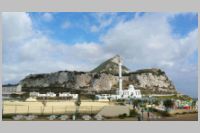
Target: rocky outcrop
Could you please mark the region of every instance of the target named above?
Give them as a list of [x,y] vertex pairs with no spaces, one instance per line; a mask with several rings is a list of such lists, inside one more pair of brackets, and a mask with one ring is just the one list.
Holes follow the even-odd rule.
[[[22,80],[19,82],[26,91],[27,89],[31,91],[31,89],[39,88],[40,90],[39,91],[47,87],[49,91],[53,88],[60,88],[65,91],[77,90],[89,92],[98,92],[109,91],[109,92],[113,90],[113,93],[118,87],[118,66],[116,61],[118,60],[118,56],[117,56],[105,62],[91,72],[64,71],[54,72],[56,73],[42,74],[33,74],[26,77]],[[175,87],[164,72],[162,70],[158,69],[146,69],[140,70],[133,72],[128,72],[128,69],[125,67],[123,67],[123,88],[127,88],[129,84],[133,84],[136,88],[141,90],[143,94],[150,93],[155,93],[159,94],[168,93],[176,93],[176,91]],[[108,69],[111,68],[113,69]]]
[[141,70],[134,72],[130,73],[129,80],[133,85],[134,83],[135,87],[139,88],[145,93],[151,92],[159,94],[168,93],[176,93],[176,91],[175,87],[164,72],[159,69],[144,69],[146,70]]
[[79,90],[95,91],[99,91],[110,90],[112,86],[113,85],[117,84],[118,80],[118,77],[111,74],[101,73],[92,73],[88,72],[88,73],[83,72],[67,71],[61,71],[63,72],[58,72],[47,74],[36,74],[25,77],[25,79],[21,80],[20,83],[23,87],[24,88],[32,88],[34,89],[39,87],[40,88],[51,88],[56,87],[65,88],[66,90],[67,91],[73,89]]
[[[107,73],[115,75],[118,75],[119,70],[118,63],[120,59],[120,57],[121,56],[117,55],[112,58],[104,62],[90,72],[95,73],[93,72],[97,73]],[[125,66],[122,66],[122,73],[125,74],[129,73],[129,69]]]

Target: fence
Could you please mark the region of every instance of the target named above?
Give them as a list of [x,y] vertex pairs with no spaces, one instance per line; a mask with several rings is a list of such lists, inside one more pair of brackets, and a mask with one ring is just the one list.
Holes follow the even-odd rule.
[[7,106],[3,106],[3,115],[10,114],[36,114],[40,115],[57,114],[72,114],[76,112],[77,111],[82,114],[95,114],[99,112],[103,107],[95,106],[79,106],[81,107],[73,106],[32,106],[26,105],[28,106],[12,105],[5,105]]

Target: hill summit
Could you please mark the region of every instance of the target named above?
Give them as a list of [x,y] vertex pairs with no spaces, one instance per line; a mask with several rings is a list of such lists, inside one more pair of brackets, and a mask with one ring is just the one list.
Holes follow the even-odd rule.
[[[118,64],[120,60],[120,56],[118,55],[114,56],[114,57],[109,59],[101,64],[91,71],[91,72],[102,73],[107,73],[117,75],[119,72],[119,68]],[[122,73],[125,74],[129,73],[129,69],[125,66],[123,64],[122,69]]]

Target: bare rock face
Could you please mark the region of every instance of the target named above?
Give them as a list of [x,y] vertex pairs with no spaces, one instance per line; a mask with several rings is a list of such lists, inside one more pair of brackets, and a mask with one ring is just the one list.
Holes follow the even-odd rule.
[[67,91],[73,89],[79,90],[80,89],[90,91],[103,91],[110,90],[112,86],[118,84],[118,77],[111,74],[101,73],[93,73],[77,72],[63,71],[61,72],[57,72],[49,74],[40,74],[30,75],[26,77],[21,81],[20,82],[20,83],[23,87],[24,88],[34,89],[39,87],[40,88],[48,88],[59,87],[64,89]]
[[20,84],[25,87],[55,87],[72,88],[79,88],[89,86],[91,78],[90,74],[88,73],[83,72],[69,71],[60,71],[58,72],[46,74],[38,74],[30,75],[26,77],[21,82],[20,80]]
[[75,79],[76,87],[74,88],[88,87],[92,86],[91,85],[92,75],[88,73],[84,73],[86,74],[81,74],[76,76]]
[[[33,74],[26,77],[22,80],[21,79],[20,83],[22,86],[22,90],[29,91],[36,89],[42,90],[46,89],[48,90],[55,91],[55,89],[60,89],[64,91],[78,90],[82,91],[81,90],[89,92],[101,92],[105,91],[116,90],[118,87],[118,67],[117,63],[118,59],[118,56],[116,56],[103,63],[98,67],[92,71],[90,72],[65,71],[61,71],[47,74]],[[128,88],[128,84],[133,84],[136,88],[141,90],[143,94],[147,94],[152,93],[162,94],[166,93],[167,94],[176,93],[176,91],[175,87],[172,83],[168,78],[166,74],[162,70],[158,69],[146,69],[140,70],[133,72],[128,72],[128,68],[124,67],[122,67],[123,73],[123,87],[124,89]]]
[[139,70],[135,72],[130,73],[130,81],[134,82],[135,86],[139,88],[145,92],[145,90],[151,92],[160,94],[167,93],[176,93],[176,91],[175,87],[164,72],[159,69],[146,69],[142,70]]
[[92,83],[93,88],[97,91],[105,90],[109,90],[113,87],[112,86],[117,84],[118,82],[118,77],[116,76],[114,76],[110,74],[101,73],[103,74],[100,74],[99,78],[93,80],[93,85]]

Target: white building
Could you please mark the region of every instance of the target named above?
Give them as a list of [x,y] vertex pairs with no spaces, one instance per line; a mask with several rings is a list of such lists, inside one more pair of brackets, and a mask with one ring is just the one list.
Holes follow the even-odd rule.
[[20,93],[22,90],[22,88],[20,84],[16,84],[18,85],[3,85],[2,88],[2,92],[3,94],[7,94]]
[[52,98],[56,97],[56,94],[52,92],[48,92],[46,95],[47,97],[51,97]]
[[37,97],[47,97],[47,94],[41,94],[39,93]]
[[120,94],[111,95],[109,94],[105,94],[97,95],[95,96],[99,99],[109,99],[113,100],[122,99],[128,99],[132,98],[133,99],[137,99],[142,98],[142,96],[140,90],[136,90],[133,85],[129,85],[129,88],[126,90],[124,90],[120,91]]
[[74,94],[63,92],[65,93],[59,93],[59,97],[64,97],[62,98],[66,97],[64,98],[71,97],[74,99],[77,99],[78,98],[78,94]]
[[122,62],[120,58],[120,56],[118,61],[119,69],[119,89],[117,90],[115,95],[112,95],[106,94],[97,95],[95,96],[99,99],[122,99],[137,98],[142,98],[142,96],[140,90],[136,90],[133,85],[129,85],[128,89],[127,90],[123,90],[122,88],[123,84],[122,73]]
[[2,93],[3,99],[7,99],[11,98],[11,95],[14,94],[23,94],[22,90],[22,86],[20,84],[12,85],[8,84],[10,85],[3,85],[2,88]]
[[52,92],[48,92],[48,93],[41,94],[38,92],[30,92],[29,95],[31,97],[49,97],[53,98],[56,97],[56,94]]
[[31,97],[38,97],[39,96],[39,92],[30,92],[29,95]]
[[129,85],[129,86],[128,90],[123,90],[122,98],[141,98],[142,97],[141,94],[140,90],[136,90],[133,85]]
[[[46,97],[55,98],[56,96],[56,94],[52,92],[44,93],[42,94],[38,92],[31,92],[29,93],[30,97]],[[73,94],[65,92],[63,93],[59,93],[59,96],[57,96],[63,98],[72,97],[72,99],[77,99],[78,98],[78,94]]]

